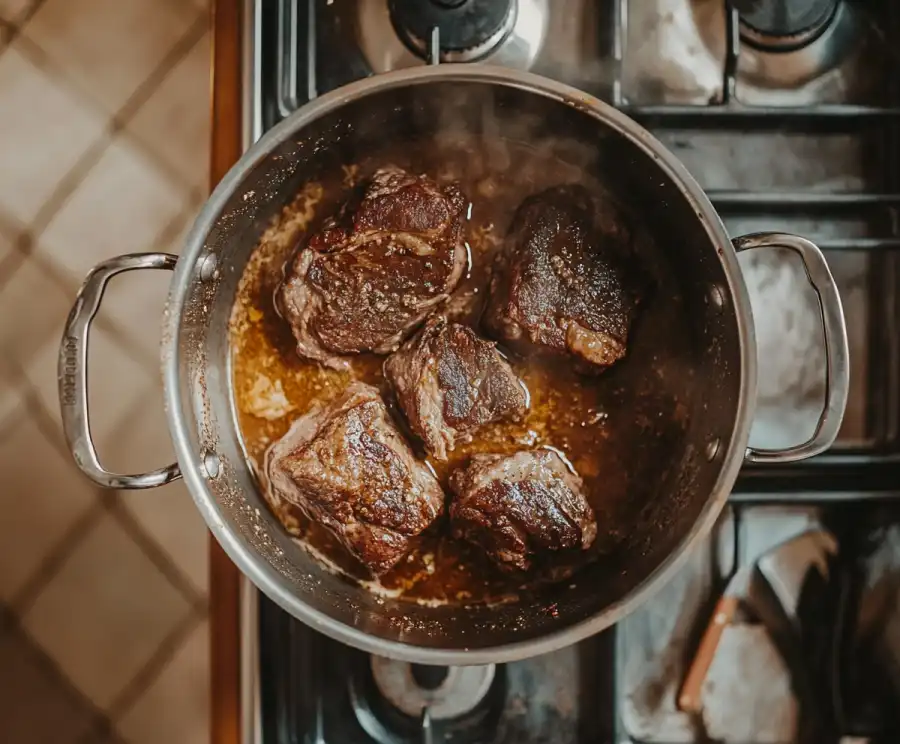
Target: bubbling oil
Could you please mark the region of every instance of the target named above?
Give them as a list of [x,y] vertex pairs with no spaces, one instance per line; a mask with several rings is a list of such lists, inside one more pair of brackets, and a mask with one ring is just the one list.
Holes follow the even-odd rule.
[[[674,441],[684,433],[686,414],[679,400],[684,392],[670,389],[660,361],[685,352],[688,335],[683,302],[662,266],[654,258],[648,235],[637,234],[657,289],[645,304],[639,325],[631,334],[627,358],[600,376],[579,376],[566,361],[549,362],[507,357],[531,397],[528,413],[521,422],[490,424],[451,451],[448,462],[427,460],[447,492],[448,475],[478,452],[509,453],[536,447],[552,447],[563,454],[585,482],[587,497],[597,517],[598,537],[590,551],[552,556],[528,576],[503,573],[475,547],[452,537],[445,514],[423,534],[400,564],[375,582],[329,531],[312,521],[297,506],[277,501],[266,489],[261,467],[267,448],[287,432],[292,422],[318,402],[335,399],[352,379],[379,386],[393,407],[382,373],[383,356],[352,356],[348,370],[336,371],[299,359],[288,324],[276,313],[273,298],[286,262],[323,219],[335,213],[353,186],[380,167],[393,164],[444,182],[457,181],[470,200],[465,231],[470,264],[467,274],[442,311],[477,329],[493,263],[516,207],[526,197],[550,186],[578,182],[597,192],[605,191],[576,165],[551,157],[529,145],[501,139],[462,137],[441,141],[424,141],[373,154],[362,163],[346,164],[316,183],[306,184],[261,238],[242,275],[230,325],[233,385],[240,434],[263,494],[284,527],[315,556],[374,591],[423,603],[474,603],[503,601],[536,584],[567,579],[586,560],[601,560],[619,545],[640,505],[655,497],[661,471],[673,466]],[[410,441],[420,456],[427,459],[417,442]]]

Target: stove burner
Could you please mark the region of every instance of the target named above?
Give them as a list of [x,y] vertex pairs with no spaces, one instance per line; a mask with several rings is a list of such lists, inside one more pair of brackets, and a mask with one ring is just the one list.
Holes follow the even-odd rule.
[[739,13],[741,22],[740,29],[742,40],[757,48],[772,51],[792,51],[808,45],[819,37],[834,19],[840,0],[731,0],[731,4]]
[[374,656],[362,659],[349,678],[350,699],[357,722],[370,738],[379,744],[412,744],[416,742],[431,741],[435,730],[440,731],[440,740],[447,744],[460,744],[473,741],[491,741],[506,700],[505,672],[492,665],[476,667],[452,667],[417,665]]
[[481,59],[501,45],[514,27],[517,13],[517,0],[389,0],[390,18],[398,35],[415,54],[426,60],[428,51],[428,42],[434,28],[438,28],[441,60],[451,62],[469,62]]
[[[432,30],[436,28],[440,62],[484,62],[517,69],[531,69],[546,44],[554,44],[559,32],[550,40],[551,3],[558,0],[431,0],[356,0],[355,7],[355,28],[360,49],[372,72],[377,73],[417,66],[431,60]],[[473,39],[460,43],[462,32],[471,33],[471,25],[455,25],[459,17],[471,8],[477,8],[480,14],[482,6],[487,7],[494,26],[499,23],[499,30],[482,29],[480,41],[473,46],[466,47]],[[477,23],[484,24],[484,19],[475,19]],[[437,25],[428,26],[433,23],[437,15]],[[457,51],[454,46],[465,47]]]
[[374,656],[371,660],[371,669],[376,686],[386,700],[399,710],[412,718],[420,716],[423,709],[427,707],[433,720],[443,720],[461,717],[474,709],[488,693],[495,676],[495,666],[447,667],[425,667]]
[[440,666],[436,666],[413,664],[411,668],[412,675],[415,681],[421,688],[431,690],[438,689],[448,676],[448,668]]

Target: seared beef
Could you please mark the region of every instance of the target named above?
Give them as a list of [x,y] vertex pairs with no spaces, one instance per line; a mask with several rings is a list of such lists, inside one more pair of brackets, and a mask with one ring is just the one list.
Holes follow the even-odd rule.
[[455,471],[450,478],[450,486],[456,497],[450,507],[451,521],[455,535],[482,547],[501,567],[524,570],[530,568],[535,559],[561,549],[588,549],[596,537],[597,527],[593,512],[584,495],[582,481],[553,450],[540,449],[520,452],[510,456],[493,454],[475,455],[465,468]]
[[510,366],[497,350],[494,343],[482,339],[466,326],[449,322],[445,317],[437,316],[428,321],[422,331],[388,359],[384,365],[384,375],[393,388],[413,432],[421,438],[430,452],[438,459],[446,461],[448,450],[452,450],[458,438],[468,435],[487,423],[512,419],[527,409],[527,393]]
[[625,355],[628,332],[638,303],[637,293],[630,289],[624,259],[630,252],[631,235],[621,210],[608,199],[594,201],[589,191],[578,184],[552,188],[526,199],[516,211],[491,284],[491,292],[483,322],[494,338],[523,353],[546,352],[576,355],[583,369],[604,369]]
[[328,528],[350,552],[376,575],[384,573],[397,563],[410,548],[412,539],[428,527],[443,510],[444,495],[435,477],[425,465],[417,460],[391,420],[377,388],[361,383],[352,383],[338,399],[326,406],[316,406],[294,423],[288,433],[269,448],[266,458],[266,472],[274,496],[299,506],[312,519]]
[[442,187],[427,177],[410,174],[398,168],[383,168],[375,173],[358,203],[348,202],[337,218],[330,218],[290,263],[276,300],[280,311],[291,326],[300,356],[339,369],[348,365],[340,356],[370,351],[382,354],[394,351],[437,304],[445,300],[461,279],[467,262],[462,226],[468,202],[456,185]]

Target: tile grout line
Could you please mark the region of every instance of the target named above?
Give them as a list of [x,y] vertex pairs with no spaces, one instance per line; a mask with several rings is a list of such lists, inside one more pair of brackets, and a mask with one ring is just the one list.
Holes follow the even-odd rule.
[[[116,115],[110,118],[102,135],[85,152],[72,168],[63,177],[36,215],[29,230],[23,233],[15,247],[27,257],[32,256],[39,237],[114,141],[117,134],[124,136],[129,143],[134,145],[170,178],[185,189],[188,205],[161,230],[153,243],[168,243],[175,237],[198,207],[198,189],[189,185],[181,176],[170,169],[163,159],[158,157],[124,127],[130,119],[153,94],[165,78],[190,52],[208,30],[207,13],[198,11],[198,17],[176,43],[160,64]],[[150,361],[142,349],[136,346],[118,324],[100,321],[101,326],[115,337],[137,361],[144,363]],[[7,271],[6,260],[0,267],[0,290],[21,266],[22,261],[9,261],[13,264]],[[43,57],[42,50],[23,36],[26,46]],[[66,281],[67,292],[78,288],[78,284]],[[48,63],[40,59],[42,67]]]
[[[127,99],[117,112],[110,113],[78,85],[69,82],[64,73],[51,59],[38,44],[22,33],[28,23],[47,0],[38,0],[20,20],[5,23],[15,31],[15,37],[21,36],[29,52],[36,53],[37,59],[30,60],[41,68],[51,68],[45,71],[62,78],[66,87],[81,97],[85,97],[89,105],[105,118],[112,119],[120,116],[122,111],[129,107],[132,101],[141,97],[145,88],[153,86],[138,104],[138,108],[152,93],[161,81],[175,65],[183,59],[198,40],[202,37],[202,33],[195,38],[182,53],[177,50],[186,43],[189,37],[196,32],[196,28],[209,29],[208,13],[198,8],[194,8],[195,18],[190,21],[184,34],[178,38],[170,49],[163,57],[158,66],[141,82],[136,85],[134,93]],[[177,0],[167,0],[172,7],[181,7],[182,3]],[[177,57],[172,64],[173,54]]]
[[119,525],[143,554],[160,572],[193,609],[205,608],[207,604],[207,597],[188,580],[165,550],[146,534],[138,522],[118,499],[116,491],[103,491],[100,498],[103,508]]
[[178,623],[159,645],[153,655],[122,688],[120,692],[109,706],[106,715],[113,727],[155,682],[182,648],[192,633],[201,627],[207,616],[205,612],[194,608],[182,621]]
[[122,738],[115,725],[140,699],[165,670],[190,637],[202,624],[207,617],[207,613],[194,610],[181,620],[160,643],[151,657],[122,688],[96,726],[75,744],[96,744],[101,741],[105,743],[112,734],[118,740]]
[[[75,699],[84,704],[94,720],[85,741],[95,742],[109,734],[121,739],[112,722],[135,704],[160,676],[188,639],[202,624],[207,614],[206,598],[184,577],[171,559],[124,509],[114,507],[111,492],[97,490],[95,500],[58,541],[14,598],[7,611],[0,613],[0,632],[20,632],[44,666],[58,677]],[[104,513],[110,513],[138,548],[188,602],[187,614],[167,635],[133,677],[122,686],[105,713],[84,695],[53,659],[24,629],[21,620],[79,545],[97,526]],[[195,210],[198,188],[189,184],[125,127],[149,99],[171,71],[199,42],[206,30],[206,12],[198,8],[199,19],[191,23],[159,65],[116,113],[108,117],[105,129],[59,182],[39,211],[30,229],[20,231],[11,254],[0,263],[0,288],[11,282],[25,261],[35,261],[41,266],[51,265],[54,282],[71,290],[71,277],[46,256],[34,258],[36,240],[71,197],[117,136],[123,136],[175,183],[183,186],[191,204],[164,226],[154,242],[168,241],[175,237]],[[16,375],[22,401],[21,414],[11,416],[0,431],[0,442],[26,417],[31,417],[44,437],[70,461],[72,456],[62,439],[58,423],[48,411],[23,370],[17,368]],[[38,0],[13,24],[7,24],[9,31],[0,46],[0,55],[20,34],[21,30],[40,8],[45,0]],[[130,343],[117,324],[100,322],[100,326],[111,333],[129,355],[141,362],[148,361],[145,353]],[[53,69],[53,77],[65,82],[71,91],[74,87]],[[88,97],[77,89],[76,94],[83,100]]]
[[[60,268],[52,258],[45,256],[39,251],[34,251],[34,242],[31,236],[23,233],[22,240],[18,242],[16,248],[23,258],[36,264],[60,290],[70,294],[74,297],[75,291],[79,285],[65,270]],[[4,277],[0,283],[1,292],[12,277]]]
[[[22,233],[16,241],[17,253],[31,258],[38,238],[113,142],[116,134],[121,133],[170,178],[183,187],[190,204],[162,229],[154,242],[168,242],[177,235],[187,220],[196,210],[197,189],[186,183],[180,175],[173,172],[164,161],[143,145],[139,139],[123,128],[130,119],[153,94],[165,78],[190,52],[208,30],[207,14],[198,9],[197,18],[166,55],[160,64],[138,88],[116,115],[110,118],[103,133],[63,177],[36,215],[29,230]],[[136,346],[117,324],[101,322],[101,326],[108,330],[133,358],[143,363],[150,361],[142,349]],[[0,290],[13,277],[23,262],[12,255],[0,265]],[[43,58],[42,50],[23,36],[24,48],[38,53]],[[32,7],[25,20],[30,19],[45,0],[41,0]],[[53,65],[40,58],[39,68]],[[67,291],[78,286],[65,281]],[[74,93],[84,97],[77,88]],[[24,22],[18,26],[18,31],[24,26]]]
[[[152,162],[165,175],[190,193],[194,192],[197,187],[189,182],[164,159],[143,142],[141,138],[128,129],[128,125],[150,99],[166,78],[193,50],[208,31],[208,22],[205,17],[199,21],[195,21],[182,38],[178,41],[173,49],[177,51],[182,44],[186,44],[183,53],[179,54],[166,69],[159,68],[150,76],[149,80],[159,73],[153,89],[138,103],[133,111],[127,112],[127,118],[121,119],[125,110],[141,92],[140,87],[134,97],[127,102],[111,121],[116,133],[120,133]],[[207,180],[204,172],[202,182]]]
[[97,721],[86,736],[92,740],[99,734],[112,730],[111,721],[136,702],[155,680],[194,630],[201,625],[208,613],[206,599],[190,586],[185,590],[186,581],[177,574],[173,580],[172,571],[178,572],[177,568],[168,570],[170,559],[143,532],[138,524],[127,525],[128,517],[123,520],[121,514],[112,514],[136,546],[185,599],[187,614],[158,646],[151,657],[122,689],[105,713],[86,698],[47,652],[27,633],[21,620],[26,615],[42,592],[59,572],[74,551],[97,527],[102,516],[111,512],[106,497],[111,496],[110,492],[98,489],[95,502],[80,518],[76,520],[41,563],[20,591],[7,604],[0,630],[7,632],[16,629],[29,640],[30,644],[42,654],[57,676],[83,700],[95,714]]
[[[19,39],[17,50],[21,51],[28,60],[44,73],[61,83],[106,122],[101,140],[106,139],[112,142],[120,133],[171,180],[189,191],[192,187],[161,158],[125,128],[128,122],[155,92],[166,77],[190,52],[208,29],[208,21],[204,13],[199,13],[197,18],[191,22],[186,31],[179,37],[154,70],[136,87],[135,91],[116,112],[110,113],[101,106],[87,93],[67,79],[64,72],[52,61],[39,45],[23,34]],[[62,207],[76,187],[63,195],[61,203],[46,217],[43,206],[31,227],[37,235],[45,229],[57,211]],[[83,162],[83,157],[69,172],[73,171]],[[41,225],[37,217],[44,217],[46,223]],[[47,201],[48,202],[58,195],[55,191]],[[39,230],[34,230],[34,224],[40,225]]]
[[[115,500],[116,491],[107,491],[97,486],[96,492],[101,511],[111,515],[145,556],[192,607],[205,607],[207,600],[202,591],[197,590],[172,559],[143,529]],[[11,604],[19,615],[26,611],[29,604],[52,579],[79,542],[67,531],[55,548],[44,560]],[[31,416],[41,433],[48,441],[67,461],[71,461],[72,455],[62,438],[56,422],[47,413],[33,388],[17,366],[11,365],[10,369],[23,391],[22,399],[25,405],[25,416]],[[90,529],[99,517],[94,514],[96,508],[92,507],[85,513],[93,515],[96,519],[81,518],[76,525],[80,530]],[[5,439],[6,427],[0,434],[0,443]],[[138,407],[137,402],[131,411]]]
[[[111,116],[94,104],[92,100],[79,89],[72,86],[49,59],[42,49],[26,36],[17,33],[18,43],[17,50],[44,75],[58,84],[62,84],[71,95],[90,107],[98,117],[106,120],[103,128],[96,140],[90,144],[68,171],[58,180],[52,192],[45,200],[28,227],[28,231],[32,236],[32,243],[36,242],[35,238],[41,234],[56,214],[65,204],[114,139],[110,126]],[[24,28],[24,23],[18,30]]]
[[7,635],[17,634],[27,642],[30,654],[41,666],[61,683],[75,700],[91,712],[94,723],[81,741],[87,744],[108,733],[119,734],[115,730],[114,722],[127,712],[153,684],[184,645],[192,633],[201,627],[208,615],[206,608],[189,608],[186,616],[178,622],[161,642],[148,660],[121,689],[105,711],[88,698],[73,682],[55,660],[27,631],[16,612],[7,606],[0,619],[0,633]]
[[191,23],[187,30],[164,56],[160,63],[136,89],[132,95],[110,119],[115,132],[123,129],[141,108],[153,95],[165,79],[181,61],[185,59],[208,31],[208,21],[203,13]]
[[[174,588],[194,607],[204,609],[208,606],[208,594],[195,586],[193,581],[186,575],[176,560],[150,535],[145,530],[124,503],[118,491],[104,492],[103,501],[105,506],[146,556],[161,572]],[[143,398],[135,402],[123,418],[122,423],[112,433],[114,438],[123,427],[131,425],[135,415],[145,407],[147,400]],[[146,498],[153,498],[153,494],[146,494]]]
[[[102,510],[110,515],[123,529],[132,541],[144,555],[179,593],[191,607],[206,607],[207,596],[195,587],[165,550],[155,542],[117,499],[117,492],[97,486],[95,492]],[[68,461],[72,461],[72,455],[64,441],[56,421],[49,416],[30,383],[17,366],[11,365],[9,370],[18,378],[18,383],[22,389],[26,416],[31,416],[41,433],[56,450]],[[43,562],[20,593],[24,595],[35,594],[53,578],[67,555],[56,556],[57,550],[52,550],[45,560],[50,565],[44,569]],[[36,592],[25,592],[31,582],[40,586]],[[140,407],[143,401],[137,401],[128,413],[132,413]],[[68,532],[60,540],[59,546],[70,536]],[[5,428],[0,434],[0,445],[5,437]],[[13,605],[26,604],[17,598]],[[122,425],[127,425],[130,418],[126,416]],[[70,550],[78,546],[76,541],[70,545]],[[77,477],[86,477],[79,472]],[[93,506],[88,513],[95,511]]]
[[[29,248],[28,252],[15,251],[11,255],[19,258],[9,258],[16,263],[9,272],[0,271],[0,292],[14,277],[16,273],[27,260],[37,263],[51,279],[67,296],[74,297],[81,285],[67,272],[59,268],[53,259]],[[145,351],[134,343],[130,336],[117,322],[104,317],[96,319],[96,325],[111,335],[136,362],[150,365],[155,369],[154,376],[158,379],[159,357],[147,357]],[[164,227],[153,241],[154,245],[171,243],[196,212],[198,207],[197,203],[191,202]],[[160,306],[160,323],[164,308]],[[20,371],[22,377],[28,379],[24,371]],[[7,264],[0,264],[0,270]],[[44,410],[43,405],[39,403],[40,409]],[[23,234],[23,238],[31,238]]]
[[[50,583],[77,547],[97,525],[104,512],[100,491],[95,491],[94,502],[85,512],[72,523],[39,564],[25,583],[8,603],[9,610],[17,617],[24,616],[45,587]],[[55,422],[44,409],[32,385],[18,365],[9,362],[6,370],[12,375],[19,390],[24,406],[23,414],[16,421],[29,417],[53,449],[71,463],[72,457]],[[0,445],[12,433],[14,426],[9,426],[0,431]],[[83,477],[79,472],[76,477]]]
[[9,235],[17,235],[22,233],[25,229],[25,225],[18,220],[19,219],[8,213],[0,206],[0,232],[4,232]]
[[[22,620],[42,592],[49,584],[77,547],[98,526],[101,516],[108,513],[101,491],[93,506],[73,524],[54,549],[44,560],[24,587],[7,604],[0,630],[5,633],[17,631],[27,639],[32,647],[38,650],[56,675],[92,710],[97,721],[87,735],[88,742],[106,731],[113,731],[112,721],[128,710],[153,683],[180,649],[191,633],[201,626],[208,613],[206,601],[190,600],[186,597],[186,614],[160,643],[149,659],[122,688],[105,713],[87,698],[43,647],[27,633]],[[128,536],[142,552],[147,553],[146,546],[141,544],[146,538],[126,530]],[[171,583],[175,583],[165,571],[160,571]],[[160,570],[159,563],[151,558],[151,562]],[[184,590],[176,586],[182,595]]]
[[94,167],[101,159],[105,153],[114,142],[115,138],[107,126],[96,141],[89,146],[72,167],[59,180],[53,190],[36,213],[28,229],[31,239],[26,255],[31,255],[41,234],[45,231],[55,217],[63,208]]
[[8,35],[6,41],[5,47],[7,47],[20,35],[21,31],[24,27],[44,4],[47,0],[36,0],[26,10],[22,15],[12,21],[8,21],[4,24],[8,30]]
[[[149,537],[125,509],[124,505],[116,508],[113,492],[99,491],[99,501],[116,520],[142,552],[192,607],[205,606],[207,600],[204,594],[194,586],[168,554]],[[31,417],[41,433],[55,450],[67,461],[71,462],[72,456],[56,420],[46,411],[43,403],[22,369],[15,362],[9,361],[6,369],[19,389],[24,409],[22,416],[13,416],[0,432],[0,443],[15,430],[17,424],[25,417]],[[79,543],[67,532],[58,545],[39,567],[16,599],[15,606],[26,606],[55,575],[72,549]],[[77,525],[79,531],[92,526],[92,520]],[[174,220],[173,231],[181,227],[184,221]],[[145,361],[141,353],[139,361]],[[138,407],[137,402],[132,410]]]
[[16,243],[8,256],[3,259],[0,263],[0,289],[2,289],[12,278],[25,261],[27,256],[18,248],[19,239],[17,238]]
[[39,565],[31,577],[9,602],[9,608],[17,618],[23,618],[30,610],[42,592],[56,576],[75,550],[99,524],[101,518],[105,512],[98,496],[93,503],[81,517],[77,518]]
[[[26,372],[16,363],[11,361],[6,364],[7,375],[13,377],[19,389],[26,415],[31,417],[41,434],[47,439],[49,443],[67,462],[72,463],[73,456],[65,440],[64,434],[54,418],[45,408],[37,392],[27,376]],[[0,434],[0,444],[5,437]]]
[[[205,606],[207,600],[205,594],[196,588],[171,558],[143,529],[125,510],[124,505],[116,505],[114,492],[99,490],[99,500],[141,551],[192,607]],[[41,433],[55,450],[69,463],[72,459],[72,454],[65,442],[57,422],[49,413],[22,369],[11,360],[7,365],[7,371],[20,391],[25,411],[19,416],[13,416],[0,431],[0,443],[15,430],[17,424],[25,417],[31,417]],[[55,556],[55,551],[48,557],[49,565],[38,569],[30,581],[39,587],[29,592],[22,591],[24,595],[35,594],[53,578],[64,557]],[[112,331],[121,344],[123,335],[115,327]],[[183,222],[176,219],[173,231],[181,227]],[[139,401],[132,407],[131,412],[137,410],[144,401]],[[137,361],[146,362],[142,352]],[[129,421],[126,415],[123,426]],[[131,357],[135,356],[131,347]],[[22,599],[17,604],[26,602]]]
[[[11,602],[11,606],[19,616],[24,614],[43,589],[53,578],[79,543],[79,536],[93,528],[103,512],[108,513],[121,527],[136,546],[192,608],[205,607],[207,602],[206,595],[195,587],[165,550],[150,537],[122,504],[117,501],[115,491],[107,491],[98,487],[96,492],[100,508],[91,507],[64,535]],[[26,417],[30,417],[51,446],[67,461],[71,463],[72,456],[56,421],[51,417],[22,369],[14,363],[8,363],[7,369],[20,391],[24,409],[20,416],[13,416],[0,432],[0,443],[16,430],[16,425]],[[132,406],[132,412],[139,408],[143,400]],[[126,415],[123,425],[129,423]]]
[[16,431],[19,424],[30,416],[30,411],[26,397],[28,392],[19,372],[19,368],[8,359],[0,359],[0,379],[7,383],[19,400],[13,406],[5,420],[0,423],[0,447],[3,442]]
[[[10,374],[18,379],[16,383],[20,390],[21,396],[25,405],[26,414],[34,418],[38,427],[57,452],[62,455],[67,462],[72,462],[73,458],[71,450],[66,442],[60,422],[56,420],[33,388],[24,371],[18,369]],[[122,334],[119,328],[101,320],[97,320],[96,325],[111,337],[133,361],[141,365],[146,364],[146,359],[142,357],[136,357],[135,350],[127,340],[122,338]],[[0,445],[6,437],[8,424],[4,423],[0,429]],[[101,458],[103,453],[98,453]],[[136,406],[130,410],[136,410]]]
[[4,286],[11,275],[15,273],[21,263],[21,257],[26,253],[30,239],[27,229],[15,218],[0,209],[0,235],[9,240],[10,254],[0,261],[0,287]]
[[[102,327],[113,335],[116,339],[130,354],[133,359],[143,364],[152,365],[155,379],[159,380],[161,376],[160,367],[161,363],[159,354],[148,356],[145,350],[140,346],[134,343],[132,336],[127,329],[122,327],[115,317],[102,321]],[[154,246],[151,250],[180,254],[180,245],[178,251],[172,250],[172,244],[188,222],[192,221],[197,211],[198,206],[192,199],[184,209],[174,216],[153,240]],[[159,307],[159,321],[162,326],[165,303]]]
[[46,674],[53,677],[56,682],[64,688],[71,698],[89,712],[94,720],[89,728],[89,732],[92,736],[98,730],[109,725],[109,717],[74,684],[51,656],[33,639],[13,612],[7,611],[8,618],[3,627],[4,633],[17,636],[24,641],[27,646],[27,652],[37,666],[41,667]]

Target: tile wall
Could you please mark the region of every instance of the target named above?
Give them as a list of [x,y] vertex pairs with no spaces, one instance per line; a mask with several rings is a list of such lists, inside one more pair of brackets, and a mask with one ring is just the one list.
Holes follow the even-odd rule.
[[[0,741],[9,744],[125,742],[136,744],[207,742],[208,688],[206,530],[181,483],[150,492],[100,492],[77,472],[63,442],[56,393],[56,356],[62,325],[84,274],[96,263],[119,253],[160,250],[175,252],[207,190],[209,123],[209,19],[205,0],[0,0],[0,474]],[[163,418],[158,363],[159,322],[169,275],[128,274],[114,279],[91,337],[90,360],[93,434],[103,462],[112,469],[137,471],[155,468],[173,459]]]

